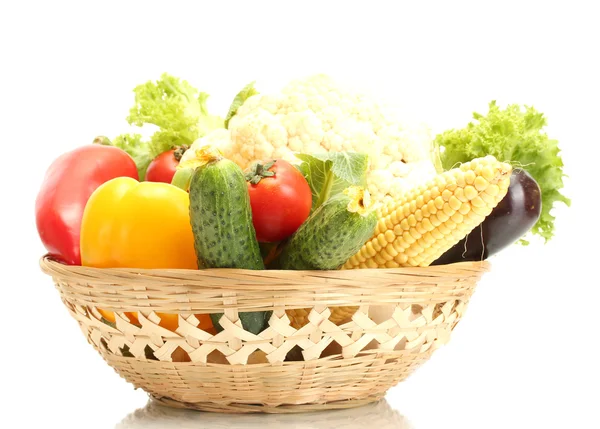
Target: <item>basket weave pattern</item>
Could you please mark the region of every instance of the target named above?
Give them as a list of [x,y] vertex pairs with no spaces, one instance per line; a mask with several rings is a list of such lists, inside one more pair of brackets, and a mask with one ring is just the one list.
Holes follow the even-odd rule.
[[[167,404],[213,411],[244,412],[287,412],[311,409],[349,407],[378,399],[428,359],[435,350],[449,340],[450,334],[463,315],[478,280],[489,267],[487,263],[465,263],[424,268],[330,271],[257,271],[225,269],[187,270],[99,269],[64,265],[43,257],[41,269],[52,277],[66,307],[79,324],[86,338],[123,378]],[[239,311],[273,311],[268,328],[256,335],[244,330],[238,318]],[[220,322],[224,329],[215,335],[200,328],[194,314],[225,313]],[[157,313],[179,314],[179,326],[174,332],[160,326]],[[116,322],[112,327],[103,321],[98,309],[114,311]],[[289,352],[300,347],[303,361],[284,361]],[[348,317],[342,322],[329,316],[349,306]],[[130,323],[125,312],[138,312],[139,325]],[[287,315],[296,313],[303,316],[302,326]],[[173,361],[182,350],[185,361]]]

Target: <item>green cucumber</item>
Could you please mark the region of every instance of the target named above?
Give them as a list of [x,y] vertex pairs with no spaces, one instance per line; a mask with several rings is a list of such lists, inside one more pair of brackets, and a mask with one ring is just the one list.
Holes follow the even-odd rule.
[[[194,238],[194,243],[199,267],[210,268],[231,268],[260,270],[265,268],[263,262],[252,221],[252,214],[247,185],[244,174],[238,165],[207,149],[202,155],[204,162],[194,171],[190,184],[190,217]],[[247,312],[238,314],[245,330],[257,334],[266,328],[271,312]],[[210,314],[213,324],[219,333],[223,329],[219,322],[223,314]]]
[[372,237],[377,223],[376,213],[368,207],[369,194],[360,187],[350,187],[341,194],[335,195],[315,210],[294,234],[281,253],[279,261],[279,268],[287,270],[329,270],[338,269],[351,257],[359,251],[366,241]]

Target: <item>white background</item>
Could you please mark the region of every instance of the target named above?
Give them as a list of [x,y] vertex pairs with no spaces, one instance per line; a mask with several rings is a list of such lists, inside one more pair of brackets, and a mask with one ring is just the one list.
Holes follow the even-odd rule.
[[[294,2],[109,2],[1,2],[0,11],[0,137],[3,149],[0,186],[1,341],[1,427],[125,428],[150,427],[239,427],[262,426],[305,428],[321,427],[440,428],[598,428],[599,375],[597,354],[600,292],[597,267],[599,155],[598,14],[592,10],[593,1],[545,2],[398,2],[311,2]],[[64,308],[49,278],[40,273],[36,262],[44,252],[34,226],[33,203],[47,165],[62,152],[90,142],[98,134],[114,135],[127,131],[125,120],[135,85],[157,77],[165,71],[188,80],[197,87],[212,94],[211,107],[224,114],[235,92],[252,79],[269,83],[320,71],[355,81],[404,107],[438,131],[467,124],[473,111],[484,112],[489,101],[532,104],[549,118],[548,134],[560,141],[568,176],[565,191],[573,200],[572,208],[557,207],[556,237],[546,245],[536,242],[526,248],[514,247],[493,259],[493,269],[481,283],[453,339],[410,379],[389,391],[386,402],[393,411],[377,408],[289,419],[269,417],[248,420],[148,409],[126,417],[147,403],[147,396],[121,380],[88,344]]]

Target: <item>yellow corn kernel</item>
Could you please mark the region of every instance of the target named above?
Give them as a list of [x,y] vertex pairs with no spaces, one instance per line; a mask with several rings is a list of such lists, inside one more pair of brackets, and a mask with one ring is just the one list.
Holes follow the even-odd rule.
[[393,260],[393,256],[388,253],[387,250],[387,246],[386,249],[383,249],[381,251],[379,254],[385,261],[388,261]]
[[472,206],[481,208],[486,206],[487,205],[479,195],[477,195],[477,196],[470,201],[470,202]]
[[430,222],[429,218],[424,218],[421,224],[426,231],[428,232],[434,229],[434,227],[432,223]]
[[443,197],[439,196],[434,200],[434,202],[435,206],[438,210],[443,208],[444,204],[444,200]]
[[[406,231],[402,236],[403,241],[409,245],[415,242],[416,240],[409,231]],[[408,247],[407,245],[406,247]]]
[[417,220],[414,214],[410,214],[407,219],[408,223],[411,228],[415,227],[417,223]]
[[369,258],[371,258],[376,255],[376,251],[373,247],[373,243],[371,242],[367,242],[365,246],[366,246],[365,251],[366,249],[366,256],[367,254]]
[[416,227],[412,227],[408,232],[415,240],[418,240],[421,236],[421,234],[417,231]]
[[396,224],[393,228],[393,233],[396,235],[401,235],[403,232],[404,231],[401,225],[400,224]]
[[495,184],[492,184],[486,188],[485,193],[493,197],[497,196],[500,191],[500,190],[499,186]]
[[462,205],[460,200],[455,196],[454,195],[449,199],[448,204],[452,210],[457,211],[461,206]]
[[473,184],[476,177],[475,171],[469,170],[467,172],[466,170],[464,177],[465,177],[465,181],[468,185],[472,185]]
[[406,231],[410,229],[410,225],[409,224],[408,219],[404,218],[400,223],[402,230]]
[[433,214],[435,214],[437,212],[437,208],[435,204],[434,200],[430,200],[427,205],[427,209],[430,215]]
[[430,221],[434,227],[438,227],[442,222],[438,217],[439,212],[438,214],[432,215],[430,217]]
[[464,194],[467,199],[469,201],[476,197],[478,195],[477,191],[474,186],[469,185],[464,188]]
[[452,216],[455,212],[455,210],[451,207],[449,203],[445,205],[442,210],[448,217]]
[[431,236],[435,238],[436,240],[440,240],[445,236],[436,228],[430,232]]
[[451,217],[451,220],[454,222],[458,225],[462,224],[464,219],[463,215],[459,212],[455,212]]
[[458,211],[464,216],[465,215],[469,213],[471,209],[471,206],[468,204],[462,204]]
[[385,240],[389,243],[391,243],[395,240],[396,236],[396,235],[393,230],[387,230],[384,234],[384,236]]
[[454,193],[454,197],[456,198],[461,202],[468,202],[468,200],[464,194],[464,188],[457,188]]
[[380,252],[376,254],[373,259],[377,265],[378,266],[380,266],[385,265],[386,261],[386,259],[384,259],[381,253],[382,252]]
[[476,190],[480,192],[485,190],[488,186],[489,182],[481,176],[477,176],[474,181],[473,184]]
[[392,258],[393,259],[399,252],[394,248],[393,243],[391,243],[386,246],[385,250]]
[[395,257],[394,261],[400,265],[401,266],[406,266],[406,264],[408,260],[408,255],[407,255],[404,253],[400,253]]
[[445,210],[441,210],[443,211],[439,211],[436,215],[438,220],[443,223],[447,221],[449,219],[449,215],[447,214]]
[[478,196],[487,204],[485,205],[493,204],[495,200],[495,198],[484,192],[483,192]]

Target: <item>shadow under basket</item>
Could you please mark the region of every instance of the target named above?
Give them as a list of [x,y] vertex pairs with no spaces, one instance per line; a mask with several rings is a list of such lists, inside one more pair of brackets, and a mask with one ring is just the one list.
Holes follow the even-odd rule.
[[[42,270],[52,277],[66,307],[79,324],[88,341],[124,379],[147,392],[156,400],[169,406],[219,412],[249,413],[254,412],[283,413],[354,407],[379,400],[387,390],[403,380],[427,360],[438,347],[448,342],[451,332],[460,320],[477,283],[489,266],[488,262],[467,262],[423,268],[371,269],[332,271],[258,271],[231,269],[188,270],[104,269],[64,265],[45,256],[40,262]],[[251,311],[273,311],[267,327],[257,335],[242,328],[237,314]],[[208,313],[224,313],[220,320],[223,330],[219,333],[202,324]],[[114,322],[104,318],[109,313]]]

